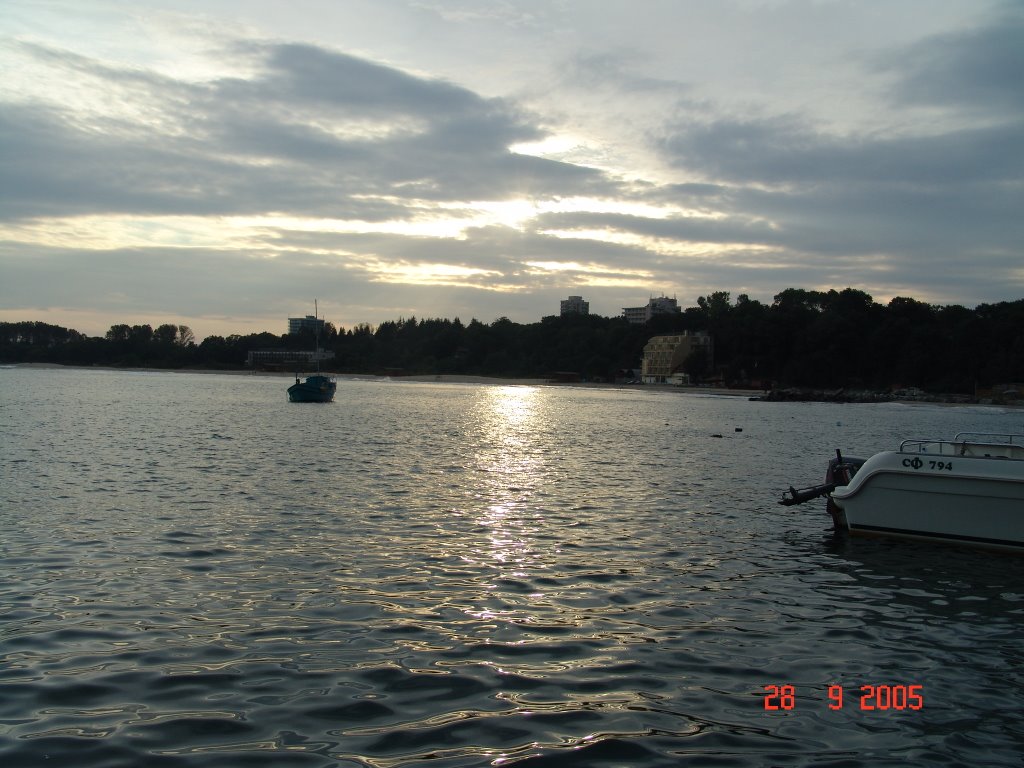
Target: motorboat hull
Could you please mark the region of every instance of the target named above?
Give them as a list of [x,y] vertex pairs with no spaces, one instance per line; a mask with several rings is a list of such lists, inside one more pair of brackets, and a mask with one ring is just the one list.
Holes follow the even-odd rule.
[[1024,551],[1024,461],[1005,456],[946,455],[942,453],[892,451],[877,454],[864,462],[847,485],[834,488],[830,497],[830,507],[839,528],[844,525],[852,534],[893,536]]

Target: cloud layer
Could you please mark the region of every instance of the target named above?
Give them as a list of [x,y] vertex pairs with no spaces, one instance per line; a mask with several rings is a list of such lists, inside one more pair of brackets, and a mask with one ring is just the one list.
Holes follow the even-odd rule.
[[[717,289],[768,300],[785,287],[858,287],[883,300],[895,294],[966,306],[1024,295],[1024,89],[1024,14],[1018,4],[976,5],[968,22],[870,49],[854,38],[834,89],[850,91],[852,118],[828,120],[819,107],[801,109],[793,87],[738,108],[731,91],[649,51],[625,32],[617,50],[595,54],[592,39],[530,66],[549,70],[551,89],[496,72],[469,72],[462,83],[443,75],[455,54],[424,53],[420,68],[402,67],[319,40],[279,40],[255,34],[210,37],[201,74],[170,55],[155,65],[88,49],[69,37],[11,34],[2,39],[2,61],[19,73],[0,93],[0,318],[60,321],[79,313],[116,322],[144,322],[149,314],[179,318],[202,333],[275,329],[318,297],[330,318],[343,326],[413,315],[530,321],[556,311],[558,298],[583,292],[597,313],[612,314],[664,291],[686,303]],[[525,45],[557,6],[540,3],[522,24],[459,13],[454,3],[405,10]],[[669,24],[691,4],[650,5]],[[826,92],[829,75],[808,73],[807,94]],[[761,5],[736,2],[734,14],[765,14]]]

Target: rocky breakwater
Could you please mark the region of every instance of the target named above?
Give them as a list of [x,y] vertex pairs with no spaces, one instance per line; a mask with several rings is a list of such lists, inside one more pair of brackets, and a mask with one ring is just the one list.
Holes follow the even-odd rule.
[[846,403],[871,403],[899,401],[971,404],[980,402],[978,398],[969,395],[928,393],[918,390],[878,391],[842,388],[830,389],[783,388],[771,390],[762,395],[750,398],[754,400],[773,402],[823,402]]

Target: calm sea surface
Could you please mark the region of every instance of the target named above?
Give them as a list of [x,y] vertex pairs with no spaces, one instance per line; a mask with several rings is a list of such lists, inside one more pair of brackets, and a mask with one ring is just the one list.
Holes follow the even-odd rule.
[[[905,437],[946,437],[960,430],[1024,432],[1024,411],[978,407],[761,403],[670,392],[341,380],[333,405],[289,404],[282,377],[4,368],[0,370],[0,760],[3,766],[526,766],[1019,766],[1024,742],[1024,559],[918,544],[834,539],[823,501],[789,509],[775,504],[786,486],[819,483],[834,447],[856,456],[894,447]],[[771,702],[793,708],[765,711],[766,685],[793,686]],[[862,685],[890,686],[866,702],[889,708],[861,709]],[[830,709],[829,685],[843,688],[842,708]]]

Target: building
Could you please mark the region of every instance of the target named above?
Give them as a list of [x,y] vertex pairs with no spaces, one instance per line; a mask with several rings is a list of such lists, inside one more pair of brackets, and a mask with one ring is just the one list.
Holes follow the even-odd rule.
[[249,350],[246,365],[252,369],[273,370],[303,370],[314,367],[318,361],[332,360],[336,354],[332,351],[326,351],[273,349]]
[[680,314],[681,310],[676,299],[662,296],[650,299],[647,305],[641,307],[623,308],[623,315],[631,324],[644,324],[654,316],[660,314]]
[[668,383],[681,384],[690,383],[689,377],[682,369],[684,362],[693,352],[702,351],[707,355],[707,366],[710,371],[713,360],[713,347],[712,338],[705,332],[694,332],[684,331],[679,333],[652,337],[644,347],[641,378],[644,383]]
[[583,300],[582,296],[569,296],[567,299],[560,302],[560,313],[563,317],[568,314],[574,314],[589,315],[589,302]]
[[307,329],[315,334],[322,334],[324,330],[325,321],[314,316],[308,315],[302,318],[288,318],[288,334],[294,335],[301,333]]

